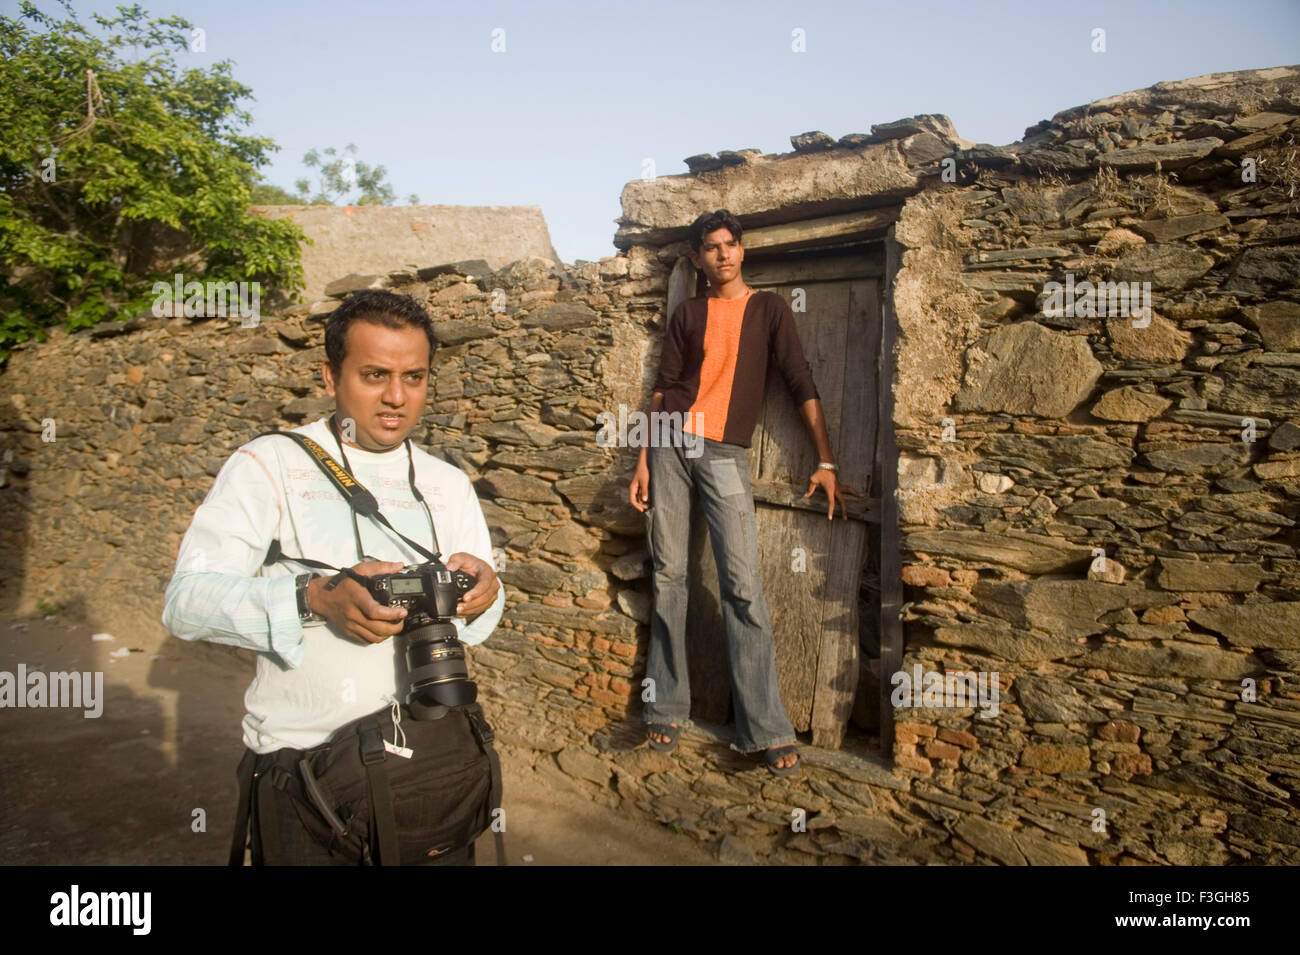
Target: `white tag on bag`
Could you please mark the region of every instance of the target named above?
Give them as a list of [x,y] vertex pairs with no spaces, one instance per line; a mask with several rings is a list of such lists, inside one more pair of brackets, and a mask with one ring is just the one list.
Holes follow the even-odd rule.
[[413,758],[413,750],[405,745],[406,740],[404,731],[400,725],[401,719],[400,707],[396,700],[391,700],[391,714],[394,730],[394,742],[390,743],[385,739],[384,744],[385,751],[400,757],[408,759]]
[[413,757],[413,749],[402,746],[397,746],[385,740],[384,747],[386,752],[405,758],[409,759]]

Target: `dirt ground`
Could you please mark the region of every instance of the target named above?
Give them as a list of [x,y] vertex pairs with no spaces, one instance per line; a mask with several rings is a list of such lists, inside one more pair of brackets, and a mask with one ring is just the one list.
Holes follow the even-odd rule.
[[[168,638],[153,645],[116,633],[111,640],[93,640],[94,627],[59,616],[24,618],[0,615],[0,670],[17,674],[19,664],[47,671],[103,671],[103,715],[86,719],[82,709],[0,708],[0,865],[222,865],[228,853],[237,793],[234,771],[243,749],[240,734],[244,692],[252,676],[253,654],[235,656],[215,648]],[[506,844],[510,865],[712,865],[717,858],[688,835],[540,786],[531,771],[525,781],[505,760],[503,805],[507,817]],[[495,862],[494,842],[488,833],[476,844],[480,866]]]

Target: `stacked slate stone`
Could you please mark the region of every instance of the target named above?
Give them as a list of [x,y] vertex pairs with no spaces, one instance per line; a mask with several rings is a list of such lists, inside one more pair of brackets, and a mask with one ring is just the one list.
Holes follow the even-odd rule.
[[[972,293],[953,292],[978,318],[964,344],[960,380],[948,408],[899,433],[911,623],[904,669],[999,672],[1002,712],[987,720],[972,709],[900,709],[896,763],[980,807],[981,818],[954,824],[952,846],[967,857],[1022,861],[1007,833],[1043,829],[1087,849],[1094,862],[1295,863],[1300,851],[1300,568],[1295,527],[1300,510],[1300,172],[1295,160],[1300,98],[1293,78],[1280,88],[1146,91],[1061,114],[1007,149],[978,148],[957,154],[972,183],[924,213],[948,226],[950,255],[932,263]],[[1052,291],[1071,282],[1150,283],[1149,314],[1115,309],[1106,288],[1094,307],[1058,308]],[[945,442],[938,418],[952,418]]]

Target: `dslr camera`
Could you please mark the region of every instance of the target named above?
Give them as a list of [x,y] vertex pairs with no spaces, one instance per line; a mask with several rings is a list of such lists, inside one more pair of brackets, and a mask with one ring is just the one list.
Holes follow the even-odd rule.
[[443,712],[433,708],[458,706],[476,702],[477,685],[469,680],[463,644],[457,639],[453,618],[460,599],[477,583],[477,579],[464,571],[451,571],[438,559],[419,564],[409,565],[401,571],[368,578],[367,588],[375,600],[382,605],[406,608],[408,612],[403,624],[412,712],[417,715],[427,711],[429,719]]

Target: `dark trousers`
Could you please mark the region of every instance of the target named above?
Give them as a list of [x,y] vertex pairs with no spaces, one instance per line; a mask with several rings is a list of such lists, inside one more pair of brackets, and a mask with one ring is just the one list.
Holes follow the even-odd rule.
[[[257,866],[347,866],[356,864],[336,852],[332,853],[317,842],[300,820],[298,813],[309,810],[295,805],[295,800],[283,789],[275,785],[275,774],[271,770],[277,765],[295,765],[298,751],[281,750],[273,753],[259,755],[247,749],[237,771],[240,777],[251,770],[253,774],[248,822],[251,864]],[[463,849],[450,852],[422,865],[475,865],[474,848],[473,843]]]

